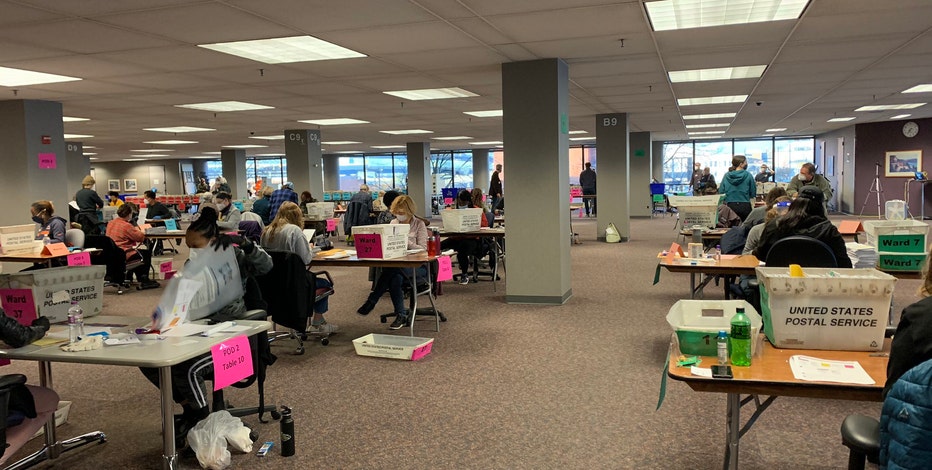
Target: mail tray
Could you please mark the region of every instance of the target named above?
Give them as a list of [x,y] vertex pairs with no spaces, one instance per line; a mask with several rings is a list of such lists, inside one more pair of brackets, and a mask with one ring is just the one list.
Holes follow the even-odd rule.
[[369,334],[353,340],[353,342],[357,355],[416,361],[429,354],[432,348],[434,338],[427,338],[378,334]]

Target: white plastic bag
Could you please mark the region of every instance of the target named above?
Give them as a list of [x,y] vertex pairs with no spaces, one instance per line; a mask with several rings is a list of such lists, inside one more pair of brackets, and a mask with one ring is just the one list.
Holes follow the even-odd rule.
[[611,243],[617,243],[621,241],[620,233],[618,231],[614,223],[610,223],[608,227],[607,227],[605,231],[606,235],[606,242]]
[[236,450],[247,453],[252,451],[252,443],[249,437],[249,430],[242,422],[240,418],[234,417],[227,411],[219,411],[210,414],[207,418],[199,422],[189,432],[187,438],[189,444],[194,451],[202,468],[214,470],[223,470],[231,464],[231,454],[227,448],[228,441]]

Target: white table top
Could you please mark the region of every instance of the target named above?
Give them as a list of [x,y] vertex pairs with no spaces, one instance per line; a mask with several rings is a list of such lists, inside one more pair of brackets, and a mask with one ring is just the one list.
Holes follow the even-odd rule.
[[[155,340],[144,340],[137,344],[110,346],[105,345],[98,350],[75,352],[64,352],[59,347],[61,343],[45,346],[28,345],[18,349],[0,349],[0,358],[55,362],[63,362],[144,367],[164,367],[174,365],[210,351],[211,346],[218,344],[227,339],[243,335],[253,335],[271,328],[271,322],[242,320],[235,323],[239,325],[250,326],[248,330],[232,333],[220,333],[207,337],[198,336],[172,337]],[[127,332],[139,327],[147,326],[150,322],[148,318],[136,317],[102,315],[85,318],[85,326],[111,326],[113,333]],[[61,327],[61,325],[53,325],[53,330]]]

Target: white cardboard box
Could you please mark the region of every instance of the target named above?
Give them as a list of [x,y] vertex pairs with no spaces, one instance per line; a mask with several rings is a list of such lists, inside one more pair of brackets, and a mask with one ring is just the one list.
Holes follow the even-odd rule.
[[306,204],[308,218],[314,220],[322,220],[333,217],[334,213],[334,202],[314,202]]
[[19,225],[0,227],[0,253],[6,255],[13,254],[34,253],[34,243],[36,236],[36,225],[32,224]]
[[[151,262],[152,266],[156,274],[155,278],[164,280],[166,272],[174,272],[173,259],[172,257],[152,257]],[[167,267],[167,270],[163,270],[163,267]]]
[[[32,291],[33,301],[39,315],[46,317],[53,323],[66,321],[71,300],[76,300],[83,309],[85,317],[90,317],[101,313],[103,305],[103,288],[105,269],[103,265],[88,266],[58,267],[18,273],[0,275],[0,295],[4,293],[3,289],[27,289]],[[63,299],[52,298],[54,293],[66,291]]]
[[445,232],[468,232],[480,230],[481,224],[481,217],[484,217],[482,208],[469,208],[465,209],[452,209],[440,211]]
[[377,334],[369,334],[353,340],[354,347],[358,355],[388,358],[415,361],[429,354],[432,348],[433,338],[426,338]]
[[406,255],[408,233],[411,227],[407,224],[375,224],[377,225],[357,226],[351,227],[358,259],[389,259],[402,257]]

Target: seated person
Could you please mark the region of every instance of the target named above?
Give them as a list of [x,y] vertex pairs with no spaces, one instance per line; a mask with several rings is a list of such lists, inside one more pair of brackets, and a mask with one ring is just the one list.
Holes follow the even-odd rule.
[[158,282],[150,279],[149,274],[151,270],[151,254],[148,248],[138,246],[145,241],[145,233],[136,225],[131,222],[134,216],[133,204],[124,204],[117,209],[117,216],[107,224],[106,236],[112,239],[117,246],[125,252],[127,263],[140,259],[144,262],[132,272],[140,283],[139,288],[144,289],[155,288],[160,286]]
[[398,191],[390,190],[384,193],[382,200],[385,210],[380,212],[376,220],[376,224],[389,224],[394,218],[389,209],[394,201],[400,194]]
[[[482,244],[480,237],[465,237],[456,236],[447,238],[441,242],[441,250],[454,249],[457,253],[457,262],[461,271],[459,283],[466,286],[469,282],[468,270],[469,272],[469,257],[479,254]],[[448,210],[474,208],[472,193],[468,190],[464,189],[459,192],[455,201],[456,209],[445,209]],[[480,219],[480,227],[488,227],[488,220],[483,213]],[[478,282],[478,277],[476,272],[473,279],[474,282]],[[475,271],[479,271],[477,265]]]
[[[211,256],[218,251],[232,247],[238,263],[244,291],[243,296],[207,316],[206,319],[219,322],[245,318],[247,311],[253,309],[265,309],[267,305],[263,301],[256,282],[252,277],[270,272],[272,265],[271,257],[257,245],[240,237],[221,234],[217,226],[218,212],[215,206],[208,204],[203,206],[193,219],[185,234],[186,243],[191,249],[191,257],[202,256]],[[176,444],[181,447],[188,431],[198,422],[209,415],[208,391],[204,380],[213,376],[212,355],[207,353],[177,364],[171,367],[173,400],[182,405],[183,413],[175,416],[175,434]],[[148,380],[159,387],[159,368],[139,368]]]
[[824,242],[833,252],[839,268],[852,268],[851,261],[847,254],[845,243],[837,228],[826,218],[823,206],[822,192],[818,188],[806,187],[801,191],[799,196],[793,201],[785,215],[771,221],[766,224],[761,235],[760,242],[754,254],[760,261],[767,262],[766,257],[774,243],[783,238],[795,235],[804,235]]
[[118,191],[109,191],[107,196],[108,200],[108,206],[114,207],[118,207],[124,205],[124,201],[120,199]]
[[234,231],[238,230],[240,221],[242,220],[241,212],[232,203],[232,198],[230,194],[225,192],[219,192],[214,197],[214,203],[219,211],[219,216],[218,225],[222,231]]
[[772,202],[771,209],[767,211],[763,222],[757,224],[750,228],[742,254],[752,254],[759,244],[761,235],[767,223],[785,214],[790,206],[792,199],[787,196],[781,196]]
[[48,240],[47,243],[65,243],[65,234],[68,224],[66,220],[58,216],[54,216],[54,208],[50,200],[40,200],[31,204],[30,210],[32,221],[40,225],[40,227],[36,235],[36,240]]
[[[313,256],[310,250],[308,241],[303,232],[303,215],[300,208],[293,202],[287,201],[282,203],[276,216],[261,236],[260,244],[265,248],[271,250],[292,252],[299,256],[306,265],[310,266]],[[328,310],[328,296],[314,303],[314,311],[311,326],[321,333],[332,334],[338,330],[338,326],[327,322],[323,316]],[[315,278],[314,284],[316,288],[331,287],[332,285],[324,278],[318,278],[308,271],[307,276]]]
[[168,207],[156,199],[156,193],[151,190],[144,191],[144,197],[147,208],[146,218],[152,220],[163,220],[172,218],[172,214]]
[[744,221],[743,224],[746,227],[752,227],[763,222],[768,211],[770,211],[777,199],[784,196],[787,196],[786,191],[783,187],[778,186],[770,190],[764,197],[764,206],[755,207]]
[[922,286],[919,293],[922,299],[908,306],[903,310],[892,341],[887,370],[887,379],[883,393],[884,398],[897,380],[910,369],[932,359],[932,262],[926,270]]
[[270,186],[264,186],[259,194],[261,197],[254,202],[252,208],[252,212],[256,213],[262,219],[263,225],[267,226],[271,223],[270,214],[271,209],[270,198],[273,191]]
[[[395,318],[389,329],[398,330],[406,325],[408,316],[404,302],[404,286],[406,279],[411,277],[413,270],[409,268],[383,268],[374,288],[365,302],[357,311],[360,315],[368,315],[373,309],[385,292],[389,292],[394,309]],[[393,201],[390,211],[395,217],[390,224],[409,224],[409,229],[407,249],[427,249],[428,232],[425,220],[415,215],[416,211],[416,206],[413,200],[407,195],[400,195]],[[428,272],[426,266],[417,268],[417,277],[426,279]]]
[[308,203],[313,203],[318,201],[312,197],[312,194],[308,191],[303,191],[299,197],[299,204],[298,204],[304,215],[307,215],[308,211],[307,206]]

